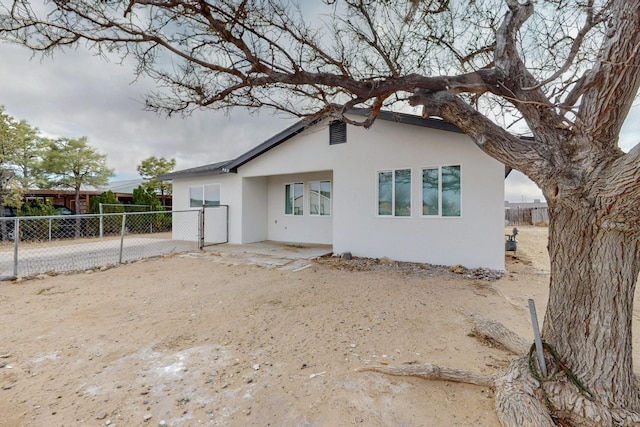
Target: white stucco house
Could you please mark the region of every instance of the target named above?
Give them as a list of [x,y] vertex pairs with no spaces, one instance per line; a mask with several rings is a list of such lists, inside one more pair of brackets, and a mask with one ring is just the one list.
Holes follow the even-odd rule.
[[[504,269],[504,165],[485,154],[455,126],[439,120],[383,111],[370,129],[322,120],[311,123],[298,122],[235,159],[166,174],[160,178],[173,181],[173,212],[222,205],[228,206],[228,243],[241,244],[269,240],[286,242],[330,244],[336,254],[348,251],[357,257],[387,257],[394,260]],[[179,216],[174,215],[174,238],[185,239],[180,235]],[[363,111],[354,110],[353,115],[363,115]]]

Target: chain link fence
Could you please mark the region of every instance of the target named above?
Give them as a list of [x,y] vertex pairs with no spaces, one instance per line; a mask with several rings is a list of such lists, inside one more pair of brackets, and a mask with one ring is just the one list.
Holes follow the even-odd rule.
[[30,276],[44,273],[78,271],[92,269],[171,253],[200,249],[202,214],[202,210],[180,211],[136,212],[87,215],[24,217],[0,218],[0,279]]

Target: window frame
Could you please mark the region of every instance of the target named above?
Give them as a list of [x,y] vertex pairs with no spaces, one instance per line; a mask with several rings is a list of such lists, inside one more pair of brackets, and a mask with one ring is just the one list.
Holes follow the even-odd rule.
[[[221,184],[217,183],[213,183],[211,184],[204,184],[189,186],[189,207],[192,208],[215,207],[221,206]],[[211,204],[207,204],[207,187],[217,187],[218,200]],[[197,199],[192,198],[193,193],[193,189],[200,192],[200,197],[197,201],[201,204],[194,204],[193,201]]]
[[[304,210],[305,197],[304,199],[305,187],[304,182],[291,182],[284,184],[285,188],[284,195],[285,193],[285,203],[284,216],[304,216]],[[299,209],[299,213],[297,213],[295,201],[296,197],[295,186],[298,185],[302,186],[301,196],[302,200]],[[289,195],[293,196],[290,201],[291,213],[287,213],[288,207],[287,200],[288,202]],[[287,189],[292,187],[293,192]]]
[[[332,215],[332,180],[318,180],[314,181],[308,181],[309,203],[309,216],[318,217],[326,217]],[[318,213],[314,213],[312,208],[313,204],[313,191],[312,189],[314,184],[318,184],[318,206],[322,206],[321,202],[322,186],[323,183],[329,183],[329,195],[328,199],[329,203],[329,208],[328,213],[323,213],[320,208]]]
[[[458,163],[459,164],[449,164],[434,166],[429,166],[420,168],[420,218],[462,218],[463,207],[462,184],[462,164]],[[455,167],[459,168],[459,215],[443,215],[443,203],[442,172],[444,168],[450,168]],[[438,189],[437,187],[438,204],[437,208],[438,212],[435,214],[425,214],[424,211],[425,204],[424,195],[424,170],[437,170]]]
[[[401,168],[385,169],[376,170],[376,216],[380,218],[409,218],[413,217],[413,169],[409,167],[399,167]],[[408,171],[409,175],[409,180],[408,215],[398,215],[396,203],[397,202],[396,175],[398,171]],[[391,207],[390,214],[382,214],[380,207],[380,175],[383,173],[391,173]]]

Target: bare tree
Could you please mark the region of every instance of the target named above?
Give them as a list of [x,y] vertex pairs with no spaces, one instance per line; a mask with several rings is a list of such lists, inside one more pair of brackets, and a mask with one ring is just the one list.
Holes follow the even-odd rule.
[[[306,2],[299,6],[288,0],[205,0],[54,1],[36,11],[27,0],[14,0],[0,19],[2,37],[44,52],[83,42],[98,52],[117,52],[137,59],[139,73],[154,77],[162,90],[149,96],[147,108],[168,113],[187,112],[195,108],[270,107],[304,117],[331,116],[369,127],[381,109],[403,103],[422,108],[423,115],[438,116],[457,125],[487,154],[531,177],[542,190],[550,206],[549,252],[551,260],[550,296],[543,328],[544,339],[576,377],[561,373],[551,381],[533,377],[523,357],[494,379],[499,416],[504,426],[580,425],[585,426],[634,425],[640,423],[640,390],[633,370],[631,340],[633,297],[640,266],[640,144],[626,154],[617,147],[620,130],[640,86],[640,0],[532,0],[475,1],[417,0],[402,2],[366,0],[325,0],[323,5]],[[364,121],[356,123],[343,116],[353,106],[369,106],[371,113]],[[507,129],[515,121],[534,138],[522,140]]]

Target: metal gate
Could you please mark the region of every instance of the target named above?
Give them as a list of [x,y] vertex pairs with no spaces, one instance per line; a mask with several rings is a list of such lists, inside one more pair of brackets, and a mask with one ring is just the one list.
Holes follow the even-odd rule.
[[200,216],[201,223],[199,229],[200,245],[200,249],[206,246],[211,246],[226,243],[229,241],[229,205],[221,205],[217,206],[203,207]]

